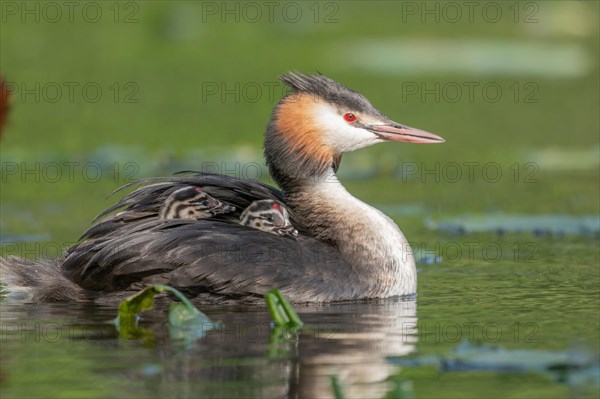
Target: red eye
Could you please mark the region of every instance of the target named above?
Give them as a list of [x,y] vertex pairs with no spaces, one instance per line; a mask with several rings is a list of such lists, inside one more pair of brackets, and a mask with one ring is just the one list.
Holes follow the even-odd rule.
[[344,116],[345,121],[349,122],[353,122],[357,119],[355,114],[351,113],[346,113]]

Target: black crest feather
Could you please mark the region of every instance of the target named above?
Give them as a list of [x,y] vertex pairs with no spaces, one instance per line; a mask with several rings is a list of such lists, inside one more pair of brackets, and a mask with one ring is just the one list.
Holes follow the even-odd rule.
[[325,76],[317,74],[313,75],[307,75],[296,72],[291,72],[280,76],[280,80],[295,92],[302,92],[314,95],[320,97],[330,103],[338,105],[351,110],[360,111],[377,116],[382,116],[381,112],[372,105],[368,99],[361,94]]

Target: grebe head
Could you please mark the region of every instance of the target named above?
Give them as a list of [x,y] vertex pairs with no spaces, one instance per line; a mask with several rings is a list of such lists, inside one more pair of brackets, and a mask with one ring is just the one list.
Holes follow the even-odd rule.
[[170,194],[165,201],[160,210],[159,217],[162,219],[205,219],[218,214],[228,213],[234,211],[235,207],[224,204],[208,194],[199,187],[195,186],[186,186],[175,191]]
[[267,232],[283,236],[298,236],[298,231],[292,225],[289,219],[289,215],[285,207],[281,204],[272,200],[259,200],[251,203],[242,213],[240,217],[240,224],[258,229]]
[[393,141],[417,143],[443,143],[444,139],[436,135],[392,121],[376,108],[362,95],[322,75],[314,75],[310,76],[297,73],[282,75],[281,80],[293,90],[280,101],[274,111],[266,133],[265,142],[265,156],[272,175],[277,181],[281,177],[305,178],[312,175],[318,175],[330,167],[337,171],[343,153],[355,150],[386,141]]

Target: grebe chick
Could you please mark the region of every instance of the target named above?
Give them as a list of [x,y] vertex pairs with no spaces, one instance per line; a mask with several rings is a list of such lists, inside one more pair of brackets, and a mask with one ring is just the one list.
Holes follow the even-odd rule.
[[291,223],[287,209],[281,204],[274,200],[266,199],[252,202],[242,213],[240,217],[240,224],[254,228],[263,231],[282,236],[297,236],[298,232]]
[[187,186],[174,191],[168,196],[161,208],[159,214],[160,219],[166,220],[171,219],[194,219],[196,220],[209,218],[218,214],[228,213],[234,211],[235,207],[223,203],[208,194],[199,187],[195,186]]

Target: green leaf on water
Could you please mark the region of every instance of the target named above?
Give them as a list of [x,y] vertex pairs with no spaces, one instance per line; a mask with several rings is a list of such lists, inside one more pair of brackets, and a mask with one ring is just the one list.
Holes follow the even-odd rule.
[[119,317],[126,316],[136,315],[145,310],[149,310],[153,308],[154,300],[154,296],[164,291],[165,286],[159,285],[153,285],[145,288],[122,301],[119,306]]
[[119,329],[120,336],[126,338],[137,338],[139,335],[139,330],[137,324],[138,318],[138,314],[144,311],[153,309],[154,303],[154,297],[159,294],[165,292],[169,292],[178,298],[181,302],[171,303],[168,312],[168,321],[170,334],[173,338],[182,339],[192,339],[200,337],[207,331],[219,325],[219,323],[214,323],[203,313],[194,306],[185,295],[173,287],[158,284],[150,286],[131,296],[120,303],[118,313],[117,325]]
[[267,306],[273,321],[277,327],[288,327],[301,328],[303,324],[293,307],[281,293],[278,289],[272,289],[265,296]]
[[288,351],[287,347],[290,342],[294,342],[298,340],[300,330],[304,325],[293,308],[279,290],[274,289],[266,293],[265,298],[268,309],[275,326],[271,332],[270,339],[270,357],[277,357],[282,351],[282,343],[284,348],[283,352]]
[[331,379],[331,384],[335,399],[345,399],[345,395],[344,394],[338,378],[335,374],[330,377]]
[[139,313],[143,311],[152,309],[154,305],[154,296],[164,291],[163,286],[156,285],[154,286],[150,286],[133,295],[122,301],[119,305],[118,312],[117,325],[120,337],[128,339],[139,337],[137,322]]

